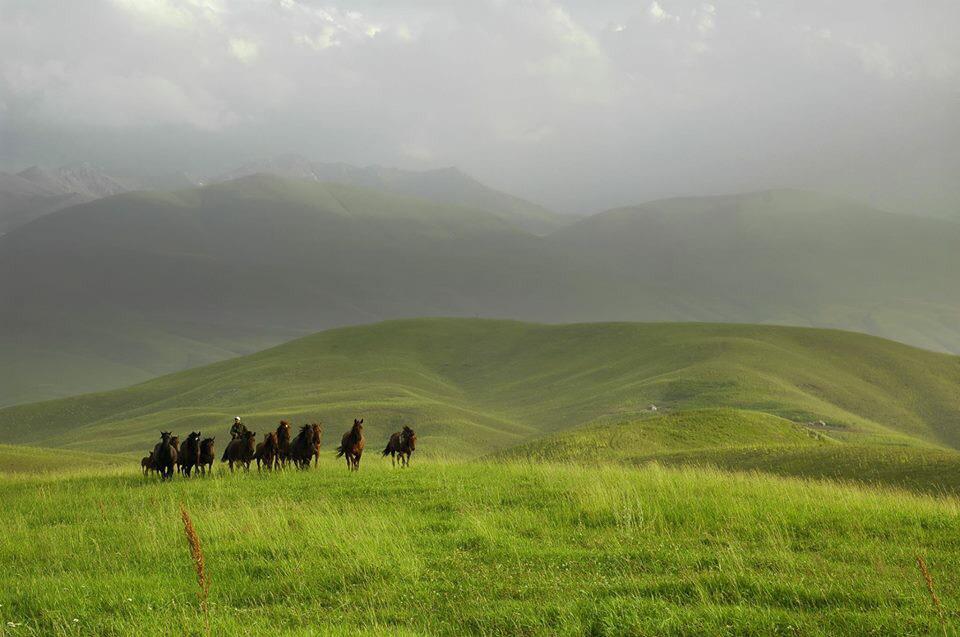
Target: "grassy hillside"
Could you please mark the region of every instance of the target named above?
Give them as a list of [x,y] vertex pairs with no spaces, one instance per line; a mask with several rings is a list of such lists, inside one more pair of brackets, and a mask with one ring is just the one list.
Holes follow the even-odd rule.
[[72,471],[89,471],[93,468],[108,468],[122,465],[131,466],[133,458],[129,457],[59,449],[47,449],[14,445],[0,445],[0,474],[30,474],[56,472],[61,473]]
[[654,463],[665,466],[701,466],[741,472],[761,472],[789,476],[895,486],[913,491],[935,494],[960,494],[960,454],[953,450],[889,445],[843,444],[831,437],[835,433],[828,428],[798,424],[766,414],[728,409],[709,409],[646,416],[637,420],[575,428],[496,453],[495,458],[539,462],[571,462],[588,465],[611,464],[638,466]]
[[364,188],[259,176],[175,193],[130,193],[53,213],[0,238],[0,379],[0,405],[114,387],[129,369],[128,382],[217,360],[330,327],[421,316],[493,317],[552,322],[585,322],[614,320],[738,322],[836,327],[890,337],[932,349],[960,352],[960,285],[953,273],[960,270],[960,224],[884,213],[842,200],[790,191],[668,201],[601,214],[542,238],[526,232],[501,214]]
[[[135,452],[147,447],[161,429],[202,431],[223,436],[234,414],[241,414],[252,429],[263,431],[284,417],[299,422],[319,419],[326,423],[327,445],[358,415],[365,416],[374,445],[403,424],[412,424],[420,432],[424,455],[469,456],[490,452],[579,425],[636,418],[651,402],[669,411],[725,407],[764,413],[711,420],[695,438],[709,435],[742,443],[758,437],[770,442],[808,441],[786,422],[828,421],[830,439],[845,442],[960,447],[960,359],[866,336],[834,331],[764,326],[689,324],[586,324],[557,326],[467,319],[419,319],[327,331],[252,355],[174,374],[125,389],[0,410],[0,436],[5,442],[115,452]],[[650,435],[650,444],[681,448],[672,425]]]
[[0,524],[0,627],[9,635],[132,635],[204,634],[204,615],[198,611],[196,574],[184,536],[180,504],[189,512],[205,558],[210,634],[455,635],[472,634],[589,635],[919,635],[940,634],[939,620],[914,560],[924,555],[944,609],[948,631],[960,626],[960,575],[953,566],[960,558],[960,508],[955,498],[932,498],[773,478],[650,467],[638,470],[416,462],[410,470],[392,470],[381,460],[352,475],[326,458],[318,471],[269,476],[253,474],[160,484],[129,471],[67,478],[2,478],[0,484],[4,512]]

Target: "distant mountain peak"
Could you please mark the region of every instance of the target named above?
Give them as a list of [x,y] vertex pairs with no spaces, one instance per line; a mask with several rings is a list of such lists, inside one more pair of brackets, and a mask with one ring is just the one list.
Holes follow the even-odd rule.
[[565,224],[569,219],[533,203],[489,187],[454,166],[420,171],[377,165],[362,167],[340,162],[335,163],[313,162],[299,155],[281,155],[247,163],[236,169],[214,178],[211,182],[222,182],[257,173],[275,174],[287,178],[323,182],[334,182],[403,195],[490,212],[515,225],[535,234],[547,234]]
[[123,192],[131,189],[131,185],[110,175],[101,168],[89,162],[79,162],[65,165],[53,170],[34,165],[22,171],[17,175],[59,194],[76,194],[84,197],[99,198]]

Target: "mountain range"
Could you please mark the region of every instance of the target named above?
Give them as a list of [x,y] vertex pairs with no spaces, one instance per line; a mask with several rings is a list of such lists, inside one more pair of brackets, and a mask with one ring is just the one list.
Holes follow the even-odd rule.
[[359,167],[343,163],[314,162],[295,155],[283,155],[247,163],[226,173],[206,178],[181,172],[143,177],[119,177],[89,163],[79,163],[48,170],[35,165],[15,174],[0,173],[0,234],[54,211],[123,192],[184,190],[210,183],[221,183],[262,173],[298,180],[340,183],[397,194],[417,197],[431,201],[480,209],[508,219],[534,234],[546,234],[571,221],[571,216],[560,215],[531,202],[493,189],[453,167],[422,171],[415,171],[379,166]]
[[133,185],[121,181],[86,163],[82,163],[51,170],[46,170],[37,166],[30,167],[16,174],[0,173],[0,234],[47,214],[70,206],[130,190]]
[[808,192],[784,190],[719,197],[675,199],[610,211],[563,225],[545,235],[530,230],[529,215],[398,194],[383,188],[256,174],[184,190],[122,193],[48,214],[0,238],[0,405],[127,385],[165,373],[247,353],[318,329],[397,318],[429,316],[512,318],[554,323],[581,321],[721,321],[835,327],[879,335],[934,350],[960,352],[960,286],[952,274],[960,270],[960,223],[890,214],[849,201]]

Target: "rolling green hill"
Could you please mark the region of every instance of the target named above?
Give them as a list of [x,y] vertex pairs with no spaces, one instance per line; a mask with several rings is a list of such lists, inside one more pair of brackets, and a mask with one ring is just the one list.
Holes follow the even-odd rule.
[[[233,415],[240,414],[253,430],[264,431],[283,417],[298,423],[318,419],[325,423],[328,448],[356,415],[364,416],[373,449],[402,424],[411,424],[419,431],[423,456],[464,457],[491,452],[580,425],[637,419],[652,402],[668,413],[725,407],[756,413],[715,412],[693,431],[689,442],[668,419],[660,429],[644,435],[646,452],[707,447],[721,439],[735,444],[813,444],[820,438],[863,445],[890,444],[939,448],[960,448],[960,359],[862,335],[814,329],[714,324],[586,324],[555,326],[486,320],[422,319],[330,330],[249,356],[182,372],[124,389],[0,410],[0,437],[8,443],[64,447],[105,452],[134,452],[146,449],[161,428],[183,432],[194,429],[224,437]],[[823,419],[827,430],[813,437],[793,424]]]
[[398,318],[441,316],[508,318],[545,322],[644,321],[736,322],[834,327],[875,334],[935,350],[960,351],[960,284],[952,274],[960,270],[960,224],[885,213],[839,199],[793,191],[665,201],[597,215],[540,238],[511,223],[508,215],[351,186],[256,176],[175,193],[128,193],[50,214],[0,238],[0,406],[125,385],[162,374],[258,350],[321,329]]
[[796,423],[763,413],[728,409],[699,409],[666,414],[652,414],[633,420],[574,428],[495,453],[496,459],[559,463],[570,462],[589,465],[618,464],[638,467],[651,462],[666,466],[705,466],[734,471],[762,472],[788,476],[896,486],[913,491],[935,494],[960,494],[960,454],[953,450],[909,446],[843,443],[831,437],[834,433],[830,428]]

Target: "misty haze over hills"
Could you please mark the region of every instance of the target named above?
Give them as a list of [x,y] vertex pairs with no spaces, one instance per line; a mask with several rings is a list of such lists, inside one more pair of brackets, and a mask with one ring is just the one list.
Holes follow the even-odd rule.
[[[256,174],[185,190],[123,193],[48,214],[0,237],[0,295],[9,302],[0,307],[3,403],[114,386],[246,352],[327,327],[415,316],[477,316],[555,322],[618,320],[741,322],[836,327],[875,334],[936,350],[960,352],[960,288],[953,273],[960,271],[960,224],[882,212],[848,200],[794,190],[660,201],[574,220],[541,236],[531,228],[531,208],[515,205],[519,200],[482,187],[455,170],[422,174],[339,167],[351,182],[374,178],[373,187]],[[514,207],[496,211],[448,203],[478,193]],[[416,188],[436,198],[411,197],[395,191]],[[331,168],[309,164],[316,180]],[[436,185],[469,185],[462,191]]]

